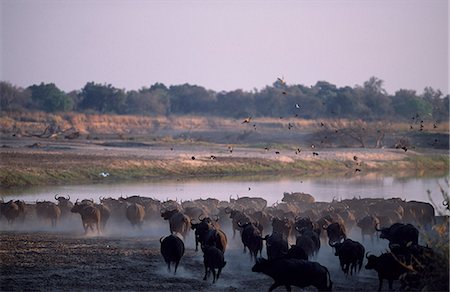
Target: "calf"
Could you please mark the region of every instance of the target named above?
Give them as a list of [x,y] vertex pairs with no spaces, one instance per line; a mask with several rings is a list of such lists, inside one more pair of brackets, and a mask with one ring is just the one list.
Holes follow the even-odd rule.
[[161,248],[160,247],[161,253],[168,267],[169,273],[171,268],[170,266],[172,262],[176,264],[175,265],[174,274],[176,274],[177,268],[181,259],[185,252],[185,248],[183,240],[177,235],[172,234],[168,236],[160,238]]
[[386,253],[382,254],[378,257],[373,255],[368,256],[367,252],[366,257],[368,261],[365,268],[369,270],[371,269],[375,270],[378,274],[379,284],[378,291],[381,291],[383,279],[387,280],[389,285],[389,289],[392,290],[393,282],[394,280],[398,280],[400,276],[408,270],[403,266],[395,259],[391,253]]
[[311,262],[303,260],[286,258],[273,260],[269,261],[260,257],[252,268],[252,272],[260,272],[265,274],[274,279],[274,283],[270,286],[269,291],[271,291],[280,286],[286,286],[287,291],[291,291],[291,286],[296,286],[302,288],[313,285],[315,287],[320,291],[331,291],[332,287],[332,283],[328,269],[316,262]]
[[357,272],[357,265],[360,272],[362,266],[365,250],[364,246],[358,242],[354,241],[350,239],[346,239],[341,243],[335,243],[330,246],[335,247],[335,255],[339,257],[340,265],[342,270],[347,276],[350,271],[351,276],[355,272]]
[[[223,268],[226,264],[226,261],[224,261],[224,254],[221,250],[214,246],[212,246],[202,245],[201,247],[204,254],[204,262],[205,272],[203,280],[206,280],[209,274],[212,272],[213,276],[213,283],[215,283],[219,278],[221,272]],[[217,275],[216,272],[216,268],[217,270]]]

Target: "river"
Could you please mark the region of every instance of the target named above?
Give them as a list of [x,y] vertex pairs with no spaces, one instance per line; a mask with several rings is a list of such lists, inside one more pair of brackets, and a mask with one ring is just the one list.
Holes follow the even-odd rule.
[[355,176],[350,178],[300,178],[272,177],[228,178],[172,180],[163,180],[147,182],[117,183],[112,182],[99,184],[42,186],[16,189],[1,189],[0,193],[5,201],[11,199],[19,199],[31,202],[38,200],[49,200],[54,201],[54,194],[69,195],[72,201],[78,199],[91,198],[98,201],[100,197],[111,197],[115,198],[136,195],[152,197],[161,200],[171,199],[184,200],[189,200],[201,198],[205,199],[209,197],[221,200],[229,200],[230,196],[234,198],[246,196],[255,197],[262,197],[266,199],[269,205],[281,201],[284,192],[305,192],[313,195],[317,201],[330,201],[334,199],[344,199],[356,197],[388,198],[397,197],[408,200],[416,200],[430,202],[428,195],[428,190],[434,202],[438,205],[440,210],[444,210],[442,204],[443,198],[440,189],[441,185],[448,193],[448,184],[445,177],[435,178],[399,178],[378,176],[372,177]]

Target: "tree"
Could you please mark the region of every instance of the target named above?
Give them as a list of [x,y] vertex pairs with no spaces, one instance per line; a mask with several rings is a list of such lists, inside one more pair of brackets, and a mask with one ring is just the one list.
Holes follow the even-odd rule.
[[89,109],[97,111],[101,113],[116,113],[121,114],[126,112],[125,105],[125,101],[126,97],[124,91],[113,87],[111,84],[107,85],[96,84],[93,82],[88,82],[84,87],[81,92],[82,100],[80,104],[80,109],[84,110]]
[[73,101],[62,91],[52,83],[46,84],[42,83],[39,85],[33,85],[28,88],[31,92],[31,98],[36,105],[37,105],[38,109],[48,112],[67,111],[71,110],[73,106]]
[[239,89],[240,90],[236,90],[228,92],[222,92],[217,94],[217,99],[216,114],[223,116],[231,117],[236,118],[242,118],[250,116],[255,116],[256,111],[254,103],[253,96],[251,93],[245,92]]
[[146,114],[167,115],[170,111],[170,102],[167,89],[165,86],[161,86],[157,84],[148,88],[144,88],[139,91],[132,91],[127,93],[126,103],[127,113],[136,114]]
[[6,81],[0,81],[0,111],[15,111],[22,110],[27,107],[30,103],[30,98],[31,96],[30,91],[17,87]]
[[401,89],[396,92],[392,100],[393,106],[396,114],[400,117],[404,118],[409,119],[414,116],[418,115],[422,117],[427,117],[431,116],[432,112],[432,106],[423,99],[416,95],[416,91],[412,90]]
[[204,113],[211,114],[214,109],[216,98],[214,92],[206,90],[204,87],[194,85],[186,84],[180,85],[170,86],[169,91],[171,109],[171,113],[182,114],[195,114]]

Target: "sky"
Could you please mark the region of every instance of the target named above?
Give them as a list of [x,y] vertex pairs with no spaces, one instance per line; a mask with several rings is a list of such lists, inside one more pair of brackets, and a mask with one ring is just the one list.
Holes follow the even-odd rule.
[[420,94],[427,85],[440,90],[446,95],[449,91],[449,0],[419,0],[251,1],[206,1],[82,0],[1,0],[1,29],[0,80],[24,87],[41,83],[54,83],[63,91],[79,90],[88,82],[107,84],[128,90],[136,90],[160,82],[168,86],[187,83],[198,85],[216,91],[241,89],[249,91],[270,85],[282,76],[288,84],[314,85],[318,81],[327,81],[340,87],[361,85],[374,76],[384,81],[384,89],[391,94],[400,89],[411,89]]

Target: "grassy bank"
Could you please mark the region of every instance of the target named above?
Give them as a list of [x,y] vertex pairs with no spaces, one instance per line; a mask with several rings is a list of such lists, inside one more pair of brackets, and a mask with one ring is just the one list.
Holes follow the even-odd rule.
[[[336,177],[347,176],[368,175],[372,173],[397,176],[414,176],[418,177],[431,176],[443,176],[448,174],[449,164],[449,157],[445,155],[419,155],[409,156],[401,160],[392,161],[373,161],[364,163],[358,168],[362,171],[356,171],[354,162],[346,160],[311,159],[286,161],[256,158],[228,157],[221,157],[214,159],[207,157],[200,157],[194,160],[190,158],[182,159],[142,159],[117,157],[83,156],[68,154],[61,155],[40,153],[41,154],[9,154],[1,153],[1,161],[12,160],[8,167],[1,167],[0,172],[0,180],[2,187],[9,187],[35,185],[69,184],[108,182],[176,178],[229,176],[236,177],[263,175],[275,175],[310,177],[327,175]],[[106,172],[110,175],[106,177],[100,176],[101,172]]]

